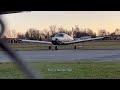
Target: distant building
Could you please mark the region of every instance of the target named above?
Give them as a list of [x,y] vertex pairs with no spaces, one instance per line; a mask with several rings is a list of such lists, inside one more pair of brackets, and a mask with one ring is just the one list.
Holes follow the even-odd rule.
[[17,39],[18,38],[0,38],[1,39],[5,42],[10,43],[19,43]]
[[103,40],[112,40],[111,36],[102,36],[104,37]]
[[90,36],[84,36],[79,39],[87,39],[92,37]]
[[104,37],[103,40],[120,40],[120,35],[110,35],[106,36],[102,36]]
[[120,40],[120,35],[112,35],[111,38],[113,40]]

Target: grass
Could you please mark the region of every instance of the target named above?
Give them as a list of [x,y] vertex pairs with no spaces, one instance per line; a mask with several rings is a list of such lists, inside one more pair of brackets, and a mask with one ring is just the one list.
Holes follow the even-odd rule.
[[[120,79],[120,62],[79,62],[71,63],[73,62],[65,63],[55,63],[42,62],[38,63],[29,63],[33,68],[44,76],[43,79]],[[0,63],[0,79],[27,79],[27,78],[21,70],[17,68],[15,64],[13,63]],[[90,42],[85,42],[85,47],[83,48],[79,47],[78,50],[113,50],[117,49],[116,50],[120,49],[120,41],[92,41]],[[33,44],[20,43],[16,44],[10,44],[10,47],[15,50],[48,50],[48,46],[47,45]],[[60,46],[59,49],[64,49],[68,50],[73,49],[73,47],[72,45],[69,45],[65,46]],[[82,45],[83,43],[79,44],[77,45]]]
[[[69,63],[57,63],[53,62],[49,63],[47,62],[44,62],[40,63],[29,63],[34,69],[35,70],[39,73],[40,72],[44,76],[43,79],[120,79],[120,62],[79,62],[71,63],[73,62]],[[0,66],[0,79],[27,79],[27,77],[16,67],[14,63],[1,63]]]
[[[113,40],[111,41],[107,40],[103,41],[99,40],[101,41],[96,41],[84,42],[84,47],[79,47],[79,46],[83,46],[83,43],[81,43],[77,44],[78,47],[76,48],[79,50],[118,50],[119,49],[120,51],[120,40]],[[9,44],[12,49],[15,50],[19,50],[17,51],[23,50],[27,51],[38,50],[48,50],[48,45],[41,45],[37,43],[36,44],[34,43],[18,43],[16,44]],[[64,46],[59,46],[59,49],[64,50],[73,50],[74,48],[73,47],[75,46],[71,45],[62,45]],[[54,47],[53,48],[54,50]]]
[[13,63],[0,63],[0,79],[23,79],[27,78],[25,74],[24,76],[24,73]]

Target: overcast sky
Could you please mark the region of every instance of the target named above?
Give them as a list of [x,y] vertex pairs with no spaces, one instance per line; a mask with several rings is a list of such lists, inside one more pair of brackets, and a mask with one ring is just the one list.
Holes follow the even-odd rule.
[[77,25],[81,28],[89,28],[95,31],[96,32],[100,29],[106,29],[106,30],[111,32],[115,30],[116,28],[120,28],[120,11],[34,11],[30,12],[26,12],[11,14],[3,15],[4,18],[7,24],[7,29],[14,29],[19,32],[24,32],[30,28],[35,28],[39,30],[41,30],[45,28],[47,28],[51,25],[56,25],[58,27],[62,26],[67,29],[70,29],[76,25]]

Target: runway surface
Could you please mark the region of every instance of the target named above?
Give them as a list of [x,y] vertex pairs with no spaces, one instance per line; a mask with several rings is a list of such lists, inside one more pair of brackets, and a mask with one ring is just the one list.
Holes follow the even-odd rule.
[[[97,62],[108,61],[120,61],[120,50],[56,50],[58,51],[54,50],[41,50],[39,51],[15,51],[24,61],[29,62],[89,62],[93,61]],[[0,62],[9,62],[13,59],[10,59],[4,51],[0,51]]]

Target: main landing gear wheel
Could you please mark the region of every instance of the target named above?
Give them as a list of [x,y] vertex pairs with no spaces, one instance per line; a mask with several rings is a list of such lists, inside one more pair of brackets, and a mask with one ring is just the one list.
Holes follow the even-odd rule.
[[74,46],[74,50],[75,49],[78,47]]
[[51,48],[53,47],[49,46],[49,50],[51,50]]
[[55,50],[58,50],[58,46],[55,46]]

